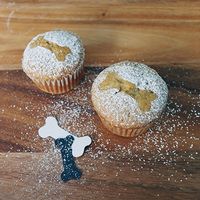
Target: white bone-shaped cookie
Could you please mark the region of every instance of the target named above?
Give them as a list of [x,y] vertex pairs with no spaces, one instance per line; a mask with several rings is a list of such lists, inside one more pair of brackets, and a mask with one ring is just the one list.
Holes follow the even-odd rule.
[[74,137],[74,141],[72,145],[72,155],[75,157],[79,157],[83,155],[84,151],[86,146],[90,145],[92,141],[90,137],[89,136],[77,137],[65,130],[60,127],[59,126],[57,121],[57,119],[51,116],[46,118],[45,125],[40,128],[38,132],[39,132],[39,136],[43,138],[51,137],[55,139],[61,138],[65,138],[66,136],[71,135]]

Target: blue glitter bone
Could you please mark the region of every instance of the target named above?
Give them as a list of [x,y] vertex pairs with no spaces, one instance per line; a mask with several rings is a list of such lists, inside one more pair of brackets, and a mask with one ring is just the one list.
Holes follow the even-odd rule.
[[71,147],[73,143],[74,139],[75,138],[71,135],[69,135],[65,138],[59,138],[55,140],[55,146],[62,151],[61,152],[63,162],[63,166],[64,170],[61,175],[61,179],[65,182],[70,180],[73,179],[80,179],[82,172],[76,166],[73,155],[72,154],[72,149]]

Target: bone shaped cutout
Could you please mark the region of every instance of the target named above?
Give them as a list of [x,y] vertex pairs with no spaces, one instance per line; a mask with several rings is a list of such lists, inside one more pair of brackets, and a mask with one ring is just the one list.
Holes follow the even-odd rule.
[[39,136],[43,138],[51,137],[55,139],[62,138],[66,138],[66,136],[71,135],[74,137],[74,141],[72,145],[72,155],[75,157],[79,157],[83,155],[85,148],[85,147],[90,145],[92,141],[90,137],[89,136],[77,137],[65,130],[58,126],[58,124],[57,119],[51,116],[46,118],[45,125],[40,128],[38,132],[39,132]]

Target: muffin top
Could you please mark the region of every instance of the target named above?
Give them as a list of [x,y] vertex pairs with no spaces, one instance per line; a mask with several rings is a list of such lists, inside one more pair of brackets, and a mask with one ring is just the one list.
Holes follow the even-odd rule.
[[25,50],[23,55],[22,64],[23,70],[30,76],[36,78],[45,79],[49,80],[50,79],[55,79],[63,76],[68,74],[72,74],[76,69],[82,66],[85,54],[84,52],[84,48],[81,41],[79,37],[73,33],[61,30],[54,30],[56,31],[51,31],[44,33],[39,34],[30,41]]
[[168,93],[168,89],[166,84],[156,71],[141,63],[132,62],[128,61],[122,61],[124,62],[117,63],[107,68],[100,73],[95,80],[92,86],[92,101],[95,108],[99,115],[112,124],[116,126],[120,126],[125,128],[138,127],[142,126],[152,121],[158,117],[166,105]]

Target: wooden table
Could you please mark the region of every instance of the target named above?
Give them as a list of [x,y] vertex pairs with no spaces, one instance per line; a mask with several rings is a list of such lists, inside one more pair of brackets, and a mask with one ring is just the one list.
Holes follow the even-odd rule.
[[[164,1],[157,0],[149,1],[121,1],[117,0],[107,1],[76,0],[38,1],[18,0],[13,2],[0,0],[0,142],[0,200],[9,199],[42,199],[132,199],[200,199],[200,143],[199,139],[200,117],[200,95],[199,91],[200,81],[200,2],[194,0],[172,1],[168,0]],[[155,123],[148,133],[137,138],[132,139],[122,138],[109,133],[102,125],[92,106],[90,98],[90,91],[92,82],[98,73],[105,67],[112,63],[128,59],[147,63],[155,68],[168,84],[170,91],[168,104],[165,112],[160,120]],[[21,71],[21,59],[23,50],[30,39],[38,33],[57,28],[63,28],[77,32],[83,39],[87,53],[85,65],[86,76],[79,87],[75,90],[63,95],[54,95],[46,94],[37,89],[27,76]],[[77,164],[83,171],[83,176],[80,181],[61,182],[59,177],[62,170],[60,155],[55,149],[52,139],[43,140],[39,137],[37,131],[44,123],[46,117],[52,115],[57,117],[61,126],[79,135],[89,134],[94,141],[82,158],[76,159]]]

